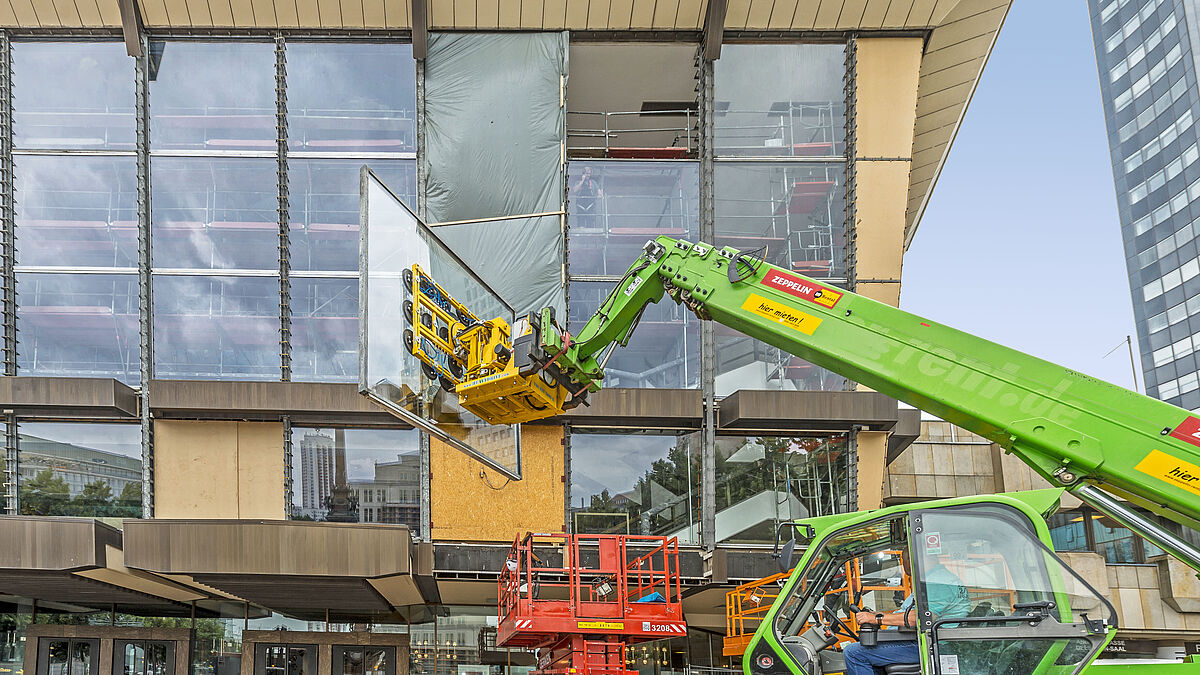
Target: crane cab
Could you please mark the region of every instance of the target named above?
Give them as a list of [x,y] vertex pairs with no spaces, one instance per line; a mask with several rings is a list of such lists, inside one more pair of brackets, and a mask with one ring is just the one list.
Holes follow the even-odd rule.
[[809,519],[792,524],[808,545],[746,649],[743,668],[747,675],[822,675],[845,672],[847,662],[870,636],[855,619],[856,608],[875,614],[894,614],[912,606],[911,625],[874,631],[876,643],[912,657],[883,669],[890,675],[964,675],[980,673],[1018,675],[1078,673],[1092,661],[1116,631],[1114,607],[1054,554],[1043,514],[1055,509],[1060,491],[1049,490],[1009,495],[993,495],[922,503],[859,513]]

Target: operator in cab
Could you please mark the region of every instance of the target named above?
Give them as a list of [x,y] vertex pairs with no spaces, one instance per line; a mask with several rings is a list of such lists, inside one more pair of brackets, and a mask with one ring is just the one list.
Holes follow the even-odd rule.
[[[921,661],[915,633],[912,640],[882,641],[873,646],[865,646],[857,642],[848,644],[842,649],[846,668],[845,675],[883,675],[885,665],[917,663]],[[929,605],[928,610],[936,617],[948,617],[967,616],[970,610],[970,596],[962,580],[938,561],[925,574],[924,583]],[[918,624],[917,612],[914,603],[914,596],[911,592],[895,612],[882,614],[871,611],[861,611],[854,614],[858,625],[875,624],[882,630],[889,628],[915,630]],[[906,575],[912,576],[909,554],[906,550],[900,557]]]

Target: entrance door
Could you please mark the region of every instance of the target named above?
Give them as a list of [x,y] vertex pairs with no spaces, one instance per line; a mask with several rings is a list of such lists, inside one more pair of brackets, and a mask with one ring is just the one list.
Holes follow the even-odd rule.
[[39,650],[37,662],[37,675],[98,675],[99,665],[99,639],[48,639],[44,638],[39,641]]
[[332,649],[332,675],[396,675],[396,656],[394,647],[380,646],[351,646],[335,645]]
[[114,643],[113,660],[113,675],[173,675],[175,668],[175,641],[151,641],[116,639]]
[[255,649],[254,675],[317,675],[317,647],[312,645],[256,644]]

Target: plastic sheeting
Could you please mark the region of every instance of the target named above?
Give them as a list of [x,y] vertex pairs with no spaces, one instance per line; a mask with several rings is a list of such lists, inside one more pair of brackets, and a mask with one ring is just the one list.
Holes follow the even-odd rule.
[[[564,91],[567,68],[567,35],[563,33],[461,34],[432,33],[425,68],[424,154],[427,222],[434,223],[563,211],[566,180],[562,146],[565,136]],[[565,314],[565,296],[562,277],[564,248],[560,216],[549,216],[438,227],[437,234],[520,314],[552,305]]]

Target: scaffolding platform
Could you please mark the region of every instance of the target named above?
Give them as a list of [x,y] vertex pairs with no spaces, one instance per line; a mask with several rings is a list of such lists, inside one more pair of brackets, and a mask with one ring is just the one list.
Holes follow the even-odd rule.
[[678,546],[676,538],[624,535],[602,535],[530,534],[514,542],[498,581],[499,617],[496,645],[539,649],[537,673],[589,673],[593,675],[625,675],[625,646],[647,641],[687,635],[680,590]]

